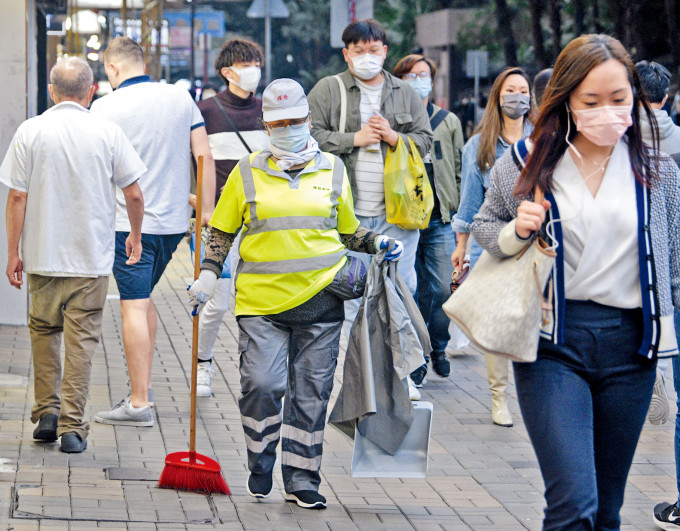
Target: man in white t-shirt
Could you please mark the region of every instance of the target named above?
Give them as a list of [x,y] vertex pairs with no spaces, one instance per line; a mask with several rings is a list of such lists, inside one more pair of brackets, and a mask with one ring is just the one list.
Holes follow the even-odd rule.
[[215,184],[215,168],[202,115],[188,92],[174,85],[156,83],[144,74],[145,64],[141,46],[130,38],[119,37],[111,41],[104,54],[105,69],[114,92],[96,101],[91,108],[93,113],[111,120],[121,127],[149,170],[139,182],[145,199],[145,212],[142,230],[143,255],[136,265],[125,264],[122,245],[129,229],[129,222],[118,195],[116,226],[116,255],[113,271],[119,289],[123,327],[123,340],[130,379],[131,393],[110,410],[97,413],[94,420],[101,423],[138,426],[153,426],[154,422],[149,394],[149,388],[157,322],[157,313],[150,296],[188,227],[187,207],[190,189],[190,157],[204,155],[203,223],[207,225],[214,208]]
[[[138,180],[147,170],[120,127],[87,111],[94,91],[92,70],[82,59],[68,58],[57,63],[50,73],[49,93],[56,105],[41,115],[27,120],[17,130],[0,169],[0,181],[10,188],[7,206],[8,263],[6,273],[11,285],[21,290],[23,273],[27,273],[31,303],[29,321],[34,370],[35,401],[30,420],[39,423],[33,434],[35,440],[52,441],[61,436],[61,452],[78,453],[86,450],[89,425],[83,418],[89,387],[92,357],[101,335],[102,313],[114,258],[115,187],[122,195],[131,228],[124,242],[127,264],[137,263],[142,253],[141,231],[144,203]],[[65,344],[65,359],[62,378],[60,347],[62,331]]]

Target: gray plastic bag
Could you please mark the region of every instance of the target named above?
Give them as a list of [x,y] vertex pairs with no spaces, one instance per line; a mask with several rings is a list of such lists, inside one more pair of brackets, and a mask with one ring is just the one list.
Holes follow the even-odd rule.
[[430,354],[431,348],[427,328],[415,302],[407,287],[397,272],[397,264],[384,262],[385,250],[373,256],[368,272],[365,291],[357,316],[352,326],[343,371],[343,385],[330,416],[329,422],[346,434],[353,438],[356,425],[362,435],[392,455],[398,450],[413,421],[413,408],[410,401],[405,380],[406,376],[424,363],[424,354]]

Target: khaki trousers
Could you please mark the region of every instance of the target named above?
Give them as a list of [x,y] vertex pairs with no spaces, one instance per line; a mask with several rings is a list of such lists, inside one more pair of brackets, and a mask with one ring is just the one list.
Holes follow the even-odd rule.
[[[31,304],[29,314],[29,327],[33,357],[35,400],[30,420],[35,423],[46,413],[58,414],[57,436],[70,432],[76,433],[84,440],[89,432],[89,423],[83,420],[85,407],[88,395],[91,369],[91,360],[101,336],[102,314],[108,288],[108,277],[87,278],[81,277],[56,277],[28,274],[29,291],[31,296]],[[62,377],[60,349],[62,331],[64,336],[65,358]]]

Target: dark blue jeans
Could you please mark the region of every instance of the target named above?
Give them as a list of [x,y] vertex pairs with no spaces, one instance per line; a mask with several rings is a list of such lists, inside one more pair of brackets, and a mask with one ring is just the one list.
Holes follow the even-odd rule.
[[428,329],[432,347],[434,352],[444,352],[450,338],[448,330],[450,322],[443,310],[442,306],[450,296],[450,286],[453,269],[450,257],[455,249],[455,236],[449,223],[443,223],[439,217],[431,220],[427,229],[420,230],[420,238],[416,253],[415,264],[417,276],[417,290],[415,298]]
[[627,477],[650,402],[655,377],[656,361],[647,359],[637,353],[642,337],[642,310],[622,310],[585,301],[566,301],[565,343],[558,346],[541,338],[537,362],[530,364],[514,363],[514,370],[520,409],[540,466],[545,485],[546,507],[543,530],[617,530],[620,526],[619,512],[622,505]]

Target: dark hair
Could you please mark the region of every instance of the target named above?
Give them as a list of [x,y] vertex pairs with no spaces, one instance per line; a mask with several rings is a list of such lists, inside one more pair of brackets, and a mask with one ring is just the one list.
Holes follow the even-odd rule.
[[144,53],[141,45],[129,37],[123,36],[119,36],[111,41],[104,52],[105,61],[113,58],[122,60],[131,59],[138,63],[144,63]]
[[432,60],[420,54],[410,54],[401,59],[394,68],[393,73],[396,77],[402,78],[406,74],[410,72],[416,63],[421,62],[425,62],[428,66],[430,70],[431,78],[434,79],[437,70],[436,66]]
[[637,69],[643,89],[648,99],[651,103],[661,103],[668,93],[670,84],[671,74],[663,65],[655,62],[649,62],[644,60],[639,62],[635,65]]
[[221,49],[214,66],[217,73],[222,80],[228,84],[228,80],[222,75],[221,70],[224,68],[229,67],[236,63],[253,62],[259,62],[261,66],[264,61],[262,50],[258,44],[247,39],[240,38],[238,39],[232,39],[226,42]]
[[379,41],[386,45],[386,34],[382,25],[374,19],[361,19],[350,24],[343,30],[342,39],[346,47],[352,44],[363,42]]
[[562,51],[558,57],[530,138],[535,145],[517,183],[514,192],[518,196],[528,196],[537,185],[545,192],[551,189],[553,171],[563,156],[568,146],[565,137],[570,126],[570,142],[578,133],[571,114],[566,111],[570,95],[583,81],[592,69],[609,60],[616,60],[626,68],[633,96],[632,118],[634,123],[625,131],[632,169],[637,181],[648,185],[651,176],[658,174],[658,159],[643,145],[640,121],[640,107],[644,109],[652,128],[653,152],[658,150],[658,128],[651,108],[642,88],[639,77],[627,51],[618,40],[603,34],[592,34],[581,36],[571,41]]
[[[531,81],[529,77],[523,69],[516,67],[510,67],[497,76],[493,84],[489,95],[483,116],[475,131],[481,135],[480,143],[477,151],[476,160],[479,168],[482,172],[493,166],[496,160],[497,146],[498,138],[502,135],[504,122],[501,109],[501,98],[500,94],[504,84],[510,75],[520,75],[526,80],[530,92],[531,90]],[[531,116],[531,107],[528,112],[523,116],[526,121]]]
[[86,98],[93,83],[93,73],[89,65],[82,59],[75,57],[67,57],[58,61],[52,68],[50,72],[50,80],[54,93],[63,98],[75,98],[82,99]]
[[553,68],[549,68],[539,71],[534,78],[534,95],[537,107],[541,104],[545,90],[553,72]]

